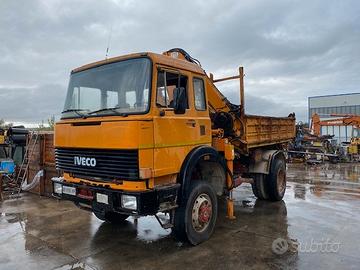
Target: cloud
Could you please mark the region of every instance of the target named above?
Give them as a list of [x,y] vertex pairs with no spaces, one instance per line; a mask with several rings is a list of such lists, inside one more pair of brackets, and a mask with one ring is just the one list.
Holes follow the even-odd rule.
[[45,84],[43,85],[28,87],[20,87],[18,86],[14,88],[4,87],[0,87],[1,113],[1,118],[11,122],[26,123],[41,123],[42,119],[46,122],[52,115],[59,117],[63,107],[65,96],[65,89],[63,85],[55,84]]
[[[5,0],[0,2],[0,35],[2,39],[0,46],[0,117],[10,121],[38,122],[53,115],[58,115],[63,103],[70,70],[78,66],[104,58],[111,28],[110,56],[140,51],[161,52],[173,47],[182,47],[201,62],[206,71],[214,73],[215,77],[235,74],[239,65],[245,66],[246,79],[247,111],[255,114],[286,115],[294,110],[300,120],[306,120],[307,96],[352,92],[359,92],[360,48],[360,3],[356,1],[277,1],[215,1],[185,0],[180,3],[162,0],[154,1],[97,1],[93,0],[53,1],[25,1],[20,5],[17,1]],[[238,92],[237,83],[230,82],[218,86],[225,94],[235,98]]]

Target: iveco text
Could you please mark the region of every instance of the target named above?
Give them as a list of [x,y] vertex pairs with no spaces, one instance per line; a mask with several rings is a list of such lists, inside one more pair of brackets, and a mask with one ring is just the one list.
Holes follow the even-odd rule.
[[90,158],[75,156],[74,159],[74,164],[77,165],[92,167],[95,167],[96,165],[96,159],[94,158]]

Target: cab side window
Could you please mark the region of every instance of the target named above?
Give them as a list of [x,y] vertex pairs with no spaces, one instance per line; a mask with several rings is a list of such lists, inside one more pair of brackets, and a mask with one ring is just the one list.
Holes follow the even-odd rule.
[[204,82],[202,79],[198,78],[193,78],[193,85],[195,102],[195,106],[196,110],[202,111],[206,110],[206,104],[205,91]]
[[[174,106],[174,89],[178,87],[184,87],[185,89],[186,94],[187,92],[187,81],[188,81],[187,77],[178,73],[174,73],[165,71],[159,71],[158,73],[157,84],[157,94],[156,103],[158,107],[169,108],[173,108]],[[187,103],[187,108],[189,108],[188,104]]]

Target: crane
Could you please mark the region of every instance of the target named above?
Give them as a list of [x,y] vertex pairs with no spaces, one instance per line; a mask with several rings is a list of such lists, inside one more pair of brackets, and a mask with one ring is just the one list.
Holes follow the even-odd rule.
[[319,115],[315,113],[312,116],[311,126],[311,130],[314,135],[320,135],[321,131],[321,127],[326,126],[353,126],[348,152],[351,156],[358,155],[360,152],[360,115],[350,114],[329,114],[330,117],[338,117],[331,119],[325,120],[321,120]]

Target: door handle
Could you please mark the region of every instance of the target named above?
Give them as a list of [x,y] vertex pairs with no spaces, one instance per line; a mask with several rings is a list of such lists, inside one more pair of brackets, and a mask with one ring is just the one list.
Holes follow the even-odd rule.
[[196,125],[196,121],[191,119],[187,121],[186,124],[187,125],[191,125],[189,126],[195,127]]

